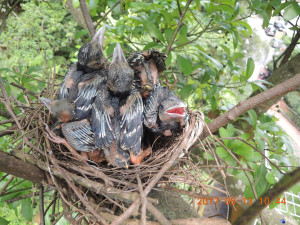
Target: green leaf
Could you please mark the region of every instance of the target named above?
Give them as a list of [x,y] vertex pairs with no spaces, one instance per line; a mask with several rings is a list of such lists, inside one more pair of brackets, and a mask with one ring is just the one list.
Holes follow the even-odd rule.
[[10,223],[11,222],[6,220],[2,217],[0,217],[0,225],[6,225]]
[[238,32],[234,30],[232,30],[232,35],[233,39],[234,49],[237,47],[239,38]]
[[75,39],[81,38],[82,36],[90,34],[88,33],[90,32],[86,29],[82,29],[84,30],[81,30],[75,34]]
[[154,23],[147,21],[143,21],[143,23],[150,35],[162,41],[163,43],[164,39],[163,34],[161,32],[156,26]]
[[184,24],[180,29],[179,31],[179,35],[178,40],[179,44],[185,43],[188,42],[187,35],[187,25]]
[[206,152],[203,153],[203,158],[206,160],[214,160],[214,158],[212,157],[210,153]]
[[168,43],[169,43],[171,39],[174,32],[173,29],[167,28],[164,32],[165,38]]
[[201,51],[199,51],[202,55],[211,61],[216,65],[219,70],[223,68],[223,65],[220,63],[215,59],[205,53]]
[[158,45],[158,43],[156,42],[151,42],[147,44],[144,48],[144,50],[146,50],[150,48],[152,48]]
[[228,133],[229,137],[233,137],[235,132],[235,129],[233,125],[232,124],[228,124],[227,127],[227,129],[226,129]]
[[213,111],[216,110],[217,106],[217,102],[215,97],[213,96],[209,98],[210,104],[211,104],[211,108]]
[[32,221],[33,211],[33,209],[31,207],[31,199],[30,198],[22,200],[21,211],[22,215],[29,221]]
[[167,67],[171,64],[172,60],[172,52],[170,52],[166,60],[166,65]]
[[76,8],[80,6],[79,0],[72,0],[73,7]]
[[257,122],[257,116],[256,112],[252,109],[248,111],[248,113],[251,119],[251,125],[255,128],[256,128]]
[[247,29],[248,29],[249,35],[250,37],[252,35],[253,31],[251,27],[247,22],[238,20],[238,21],[235,22],[243,26]]
[[240,11],[240,4],[238,1],[235,6],[234,12],[233,12],[232,16],[232,20],[234,20],[238,15]]
[[298,4],[293,4],[289,6],[284,10],[283,17],[285,21],[289,21],[295,18],[295,17],[299,16],[300,12],[300,8]]
[[[230,137],[230,136],[225,128],[221,127],[219,130],[220,135],[222,138],[226,137]],[[229,147],[229,141],[231,140],[227,139],[223,139],[225,140],[222,140],[225,146],[228,147]]]
[[247,61],[246,76],[247,81],[251,76],[253,73],[255,66],[254,60],[250,57],[249,57]]
[[268,173],[266,174],[266,178],[269,184],[275,184],[277,181],[276,180],[273,172]]
[[222,147],[217,147],[216,151],[219,157],[221,157],[223,159],[229,155],[229,153]]
[[179,55],[177,57],[177,62],[179,66],[180,69],[184,74],[189,75],[192,73],[192,63],[190,59]]

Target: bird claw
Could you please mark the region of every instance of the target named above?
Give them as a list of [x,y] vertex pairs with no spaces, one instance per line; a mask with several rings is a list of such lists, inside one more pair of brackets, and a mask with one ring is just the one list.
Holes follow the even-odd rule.
[[53,142],[59,144],[64,144],[66,143],[66,139],[64,138],[58,137],[58,136],[54,134],[54,132],[50,130],[49,126],[45,123],[44,122],[46,132],[45,133],[48,139]]

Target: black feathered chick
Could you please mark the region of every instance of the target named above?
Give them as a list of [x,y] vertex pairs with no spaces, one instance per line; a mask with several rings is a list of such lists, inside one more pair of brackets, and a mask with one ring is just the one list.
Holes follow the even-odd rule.
[[166,69],[165,61],[166,59],[166,55],[154,49],[146,51],[138,52],[137,52],[130,54],[127,59],[129,64],[131,67],[135,72],[135,78],[137,87],[140,91],[143,98],[146,98],[149,94],[155,87],[158,83],[158,74]]
[[67,98],[72,103],[77,97],[78,91],[78,87],[84,75],[91,72],[105,68],[105,59],[103,51],[104,35],[105,30],[105,26],[102,26],[97,32],[90,42],[86,43],[79,49],[78,58],[78,62],[71,65],[68,71],[65,76],[65,77],[58,94],[58,99]]
[[104,150],[105,155],[112,165],[122,167],[128,167],[130,160],[134,162],[134,158],[140,153],[142,130],[143,106],[141,97],[138,91],[135,90],[133,83],[134,71],[129,66],[124,56],[121,47],[118,42],[114,50],[113,58],[108,71],[107,83],[104,82],[101,87],[93,105],[91,122],[92,120],[92,129],[95,134],[95,142],[96,146]]

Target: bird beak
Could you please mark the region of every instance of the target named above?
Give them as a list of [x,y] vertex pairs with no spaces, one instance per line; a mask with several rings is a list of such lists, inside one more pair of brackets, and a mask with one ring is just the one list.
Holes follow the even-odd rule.
[[119,63],[122,62],[124,63],[124,62],[128,64],[125,57],[123,53],[123,51],[119,43],[117,42],[115,49],[114,47],[114,52],[111,64],[115,63],[117,60]]
[[101,47],[102,48],[103,48],[104,42],[104,36],[105,30],[105,26],[102,26],[96,33],[92,39],[92,41],[98,42]]
[[47,108],[51,111],[51,103],[55,100],[53,100],[46,98],[40,97],[40,99]]
[[175,105],[169,108],[165,111],[168,115],[169,116],[171,117],[169,118],[184,118],[186,115],[185,107],[186,109],[186,104],[182,102],[180,102]]

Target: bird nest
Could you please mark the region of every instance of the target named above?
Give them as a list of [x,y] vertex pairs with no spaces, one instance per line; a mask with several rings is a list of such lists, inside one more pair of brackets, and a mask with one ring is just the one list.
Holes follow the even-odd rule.
[[[20,113],[14,116],[16,131],[11,136],[14,141],[14,149],[10,152],[17,157],[33,164],[47,172],[47,184],[55,187],[62,201],[65,212],[72,212],[76,211],[78,213],[77,220],[84,217],[91,224],[97,221],[113,221],[112,214],[116,215],[117,209],[126,211],[126,204],[132,202],[137,201],[142,195],[144,189],[145,196],[149,193],[153,187],[157,187],[158,184],[167,184],[170,188],[174,184],[180,184],[189,185],[200,194],[208,179],[201,174],[198,166],[193,161],[190,156],[190,149],[199,139],[204,127],[203,114],[198,111],[189,111],[189,121],[184,128],[180,135],[168,137],[158,135],[152,145],[152,154],[146,158],[140,165],[131,165],[128,169],[112,167],[106,163],[96,163],[92,161],[81,161],[76,158],[62,145],[50,142],[47,138],[45,131],[45,123],[51,126],[54,122],[48,111],[38,99],[42,95],[53,99],[55,95],[54,85],[50,85],[43,93],[38,95],[17,85],[24,93],[27,104],[21,103],[14,97],[8,97],[7,93],[4,93],[4,100],[5,104],[8,109],[13,106],[15,112],[19,111]],[[147,198],[150,202],[154,203],[158,200]],[[71,215],[70,221],[74,220]]]

